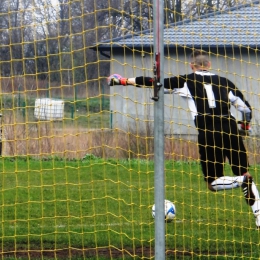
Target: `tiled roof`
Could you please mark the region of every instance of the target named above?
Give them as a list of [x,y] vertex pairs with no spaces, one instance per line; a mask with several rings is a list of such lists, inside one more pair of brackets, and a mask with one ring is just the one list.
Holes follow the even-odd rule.
[[[164,44],[170,47],[218,47],[230,47],[234,48],[239,47],[250,47],[255,48],[260,46],[260,1],[254,1],[249,4],[242,5],[221,11],[211,13],[200,17],[196,19],[185,20],[170,25],[164,29]],[[152,30],[146,30],[139,34],[129,35],[123,37],[115,38],[109,41],[97,43],[97,47],[101,50],[103,49],[120,48],[124,47],[131,48],[150,48],[153,44],[153,35]]]

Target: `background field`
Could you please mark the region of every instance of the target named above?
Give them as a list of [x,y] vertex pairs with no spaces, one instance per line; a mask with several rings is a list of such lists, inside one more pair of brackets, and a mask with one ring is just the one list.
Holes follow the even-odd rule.
[[[152,259],[154,255],[154,222],[150,212],[154,201],[153,162],[146,160],[105,160],[89,155],[82,160],[72,161],[50,159],[44,161],[25,158],[2,158],[0,163],[1,175],[0,209],[1,223],[1,257],[7,259],[89,259]],[[260,259],[259,244],[260,233],[255,230],[255,225],[251,210],[245,203],[240,189],[227,192],[211,193],[206,188],[200,170],[199,164],[195,161],[188,162],[166,161],[166,198],[173,201],[176,205],[177,213],[176,219],[171,223],[166,223],[166,249],[167,259]],[[257,181],[258,166],[253,166],[251,171]],[[227,164],[226,169],[229,175],[230,170]]]

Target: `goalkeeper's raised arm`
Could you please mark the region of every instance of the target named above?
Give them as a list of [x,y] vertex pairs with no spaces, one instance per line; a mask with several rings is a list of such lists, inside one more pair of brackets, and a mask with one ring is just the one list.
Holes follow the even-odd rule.
[[[153,81],[154,79],[150,77],[145,77],[141,76],[129,78],[125,78],[118,74],[112,74],[112,75],[108,77],[107,81],[109,86],[122,85],[124,86],[129,85],[133,85],[137,87],[152,87],[153,85]],[[180,88],[181,86],[181,76],[177,76],[179,77],[175,77],[165,78],[164,81],[163,87],[167,89]],[[183,77],[182,77],[183,79],[185,78]]]
[[122,85],[124,86],[129,85],[133,85],[137,87],[144,87],[142,86],[151,87],[153,84],[153,78],[149,77],[141,77],[143,76],[132,78],[125,78],[118,74],[112,74],[112,75],[108,77],[108,84],[109,86]]

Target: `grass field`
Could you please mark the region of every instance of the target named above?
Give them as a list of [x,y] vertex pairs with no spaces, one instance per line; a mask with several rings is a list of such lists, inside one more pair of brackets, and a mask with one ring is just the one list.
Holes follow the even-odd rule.
[[[2,158],[0,163],[1,175],[0,209],[1,223],[1,259],[152,259],[154,255],[154,223],[151,213],[151,208],[154,202],[154,195],[153,162],[144,160],[105,160],[99,159],[93,156],[87,156],[83,161],[48,160],[44,161],[22,158],[14,159]],[[166,177],[166,198],[174,202],[177,210],[176,219],[171,223],[166,223],[166,249],[167,259],[260,259],[260,232],[255,231],[255,225],[251,210],[245,203],[240,189],[224,192],[214,193],[207,191],[197,162],[175,162],[167,161],[165,173]],[[257,182],[257,174],[259,167],[255,166],[251,171]],[[225,170],[230,173],[228,165]]]

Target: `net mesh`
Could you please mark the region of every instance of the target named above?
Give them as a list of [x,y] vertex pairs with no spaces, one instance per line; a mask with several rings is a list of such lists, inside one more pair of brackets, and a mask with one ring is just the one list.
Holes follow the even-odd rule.
[[[16,0],[1,0],[0,4],[1,138],[0,176],[1,258],[23,259],[154,259],[154,220],[152,216],[152,207],[154,203],[154,142],[153,89],[107,85],[107,78],[110,74],[117,73],[125,77],[152,76],[154,59],[152,47],[153,41],[153,3],[149,1],[124,1]],[[165,197],[174,203],[177,215],[172,222],[166,224],[166,255],[168,259],[259,259],[259,234],[255,230],[255,221],[251,209],[246,205],[241,188],[213,193],[207,189],[200,169],[196,130],[186,101],[179,95],[165,94],[165,155]],[[164,31],[165,57],[164,78],[190,72],[189,55],[194,48],[205,49],[211,58],[211,72],[227,77],[237,85],[253,108],[252,133],[244,138],[251,166],[250,171],[258,188],[259,152],[259,105],[258,85],[259,81],[259,14],[260,7],[258,2],[218,1],[166,1],[165,4]],[[231,176],[232,172],[227,161],[225,168],[226,175]],[[231,110],[239,121],[241,115],[235,110]]]

